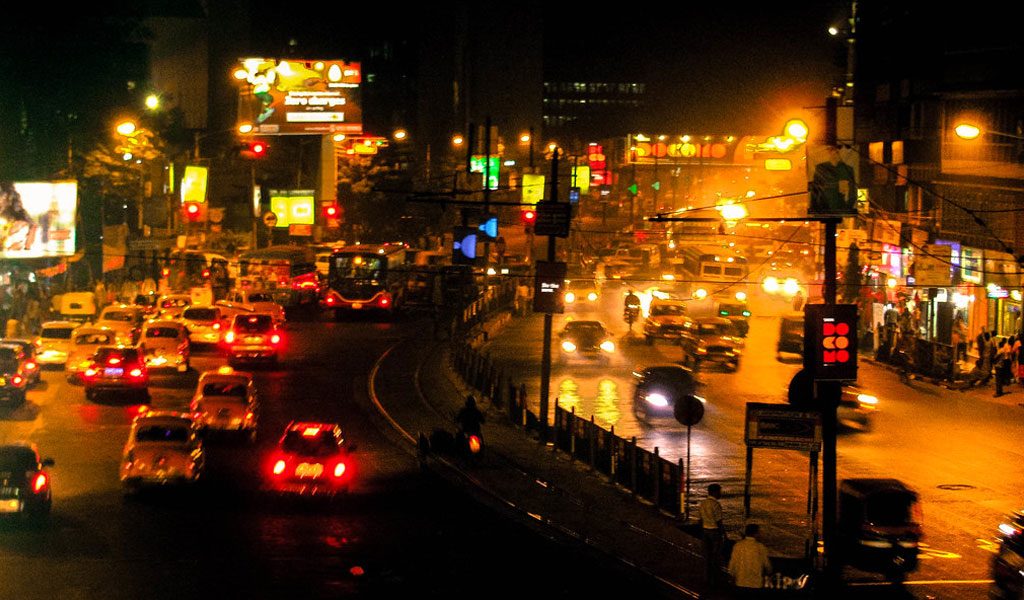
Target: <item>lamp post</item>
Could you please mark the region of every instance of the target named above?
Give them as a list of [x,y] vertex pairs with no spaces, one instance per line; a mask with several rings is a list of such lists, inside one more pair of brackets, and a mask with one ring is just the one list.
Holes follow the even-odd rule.
[[987,129],[981,127],[972,123],[965,122],[954,125],[954,132],[957,137],[966,140],[973,140],[978,138],[984,134],[1000,136],[1018,140],[1024,140],[1024,135],[1019,134],[1014,134]]

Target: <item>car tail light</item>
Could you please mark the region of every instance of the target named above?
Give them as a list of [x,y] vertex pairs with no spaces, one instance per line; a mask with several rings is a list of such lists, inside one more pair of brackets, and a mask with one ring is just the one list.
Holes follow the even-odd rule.
[[11,379],[12,384],[18,387],[20,387],[24,382],[24,378],[20,375],[14,375]]
[[469,449],[472,454],[478,454],[482,446],[480,437],[474,434],[471,434],[468,439],[468,445]]
[[247,420],[251,420],[254,418],[254,414],[252,411],[248,411],[246,414],[245,419]]
[[116,365],[120,364],[121,360],[121,359],[116,357],[112,357],[108,359],[107,364],[110,365]]
[[37,368],[38,365],[34,362],[33,361],[29,361],[24,364],[26,365],[25,366],[26,370],[33,371]]
[[219,323],[215,323],[212,325],[212,329],[215,330],[219,331],[221,328],[221,324]]
[[336,302],[336,300],[334,296],[328,296],[326,299],[326,304],[330,305],[334,305]]
[[233,331],[229,331],[225,333],[224,337],[224,341],[227,343],[234,343],[235,339],[235,332]]
[[96,368],[92,366],[91,366],[83,371],[83,376],[88,377],[94,377],[96,376],[98,372]]
[[333,470],[333,474],[335,478],[341,478],[345,473],[347,468],[344,462],[338,462],[335,466]]
[[391,299],[389,295],[385,294],[380,297],[380,298],[378,302],[381,307],[387,306],[391,303]]
[[281,341],[281,336],[278,334],[273,334],[270,339],[272,344],[276,345],[280,343]]
[[34,493],[39,493],[44,490],[48,483],[48,479],[45,473],[40,472],[35,475],[33,481],[32,488]]
[[144,374],[141,368],[133,368],[129,373],[131,377],[135,378],[139,378],[143,377]]
[[275,475],[282,475],[285,470],[286,466],[286,461],[282,459],[278,459],[274,464],[271,472]]

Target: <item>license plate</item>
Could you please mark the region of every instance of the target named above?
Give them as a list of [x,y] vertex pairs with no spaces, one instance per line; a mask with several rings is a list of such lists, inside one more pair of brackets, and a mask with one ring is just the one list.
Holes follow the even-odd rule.
[[118,377],[122,376],[124,372],[124,368],[111,368],[109,367],[104,369],[104,375],[108,377]]
[[352,309],[361,309],[363,305],[361,304],[363,303],[356,302],[351,304]]
[[320,476],[323,471],[323,465],[318,463],[301,463],[296,466],[295,475],[299,477],[310,477],[315,478]]
[[21,508],[21,502],[15,498],[10,500],[4,500],[0,501],[0,513],[9,513],[20,512]]
[[259,344],[263,342],[263,338],[259,336],[249,336],[244,339],[244,342],[248,344]]

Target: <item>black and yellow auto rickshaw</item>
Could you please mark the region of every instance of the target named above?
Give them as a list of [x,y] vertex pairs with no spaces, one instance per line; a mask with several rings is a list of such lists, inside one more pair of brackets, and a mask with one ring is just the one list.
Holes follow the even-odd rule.
[[898,480],[889,478],[859,478],[842,480],[839,487],[837,540],[840,562],[863,571],[883,573],[889,581],[898,582],[903,580],[907,574],[916,570],[918,563],[919,543],[922,536],[921,521],[917,494]]
[[780,322],[779,338],[777,345],[777,358],[779,358],[783,352],[795,354],[803,354],[804,332],[804,312],[792,312],[782,316]]

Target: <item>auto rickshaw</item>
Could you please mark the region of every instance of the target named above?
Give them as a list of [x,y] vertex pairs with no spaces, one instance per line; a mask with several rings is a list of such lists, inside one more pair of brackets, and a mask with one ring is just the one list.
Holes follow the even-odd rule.
[[777,359],[784,352],[803,355],[804,319],[804,312],[793,312],[782,316],[780,322],[779,338],[777,344]]
[[907,574],[916,570],[918,564],[919,542],[922,536],[920,511],[917,494],[898,480],[887,478],[857,478],[841,480],[839,488],[837,542],[840,563],[865,571],[883,573],[890,582],[902,582]]

